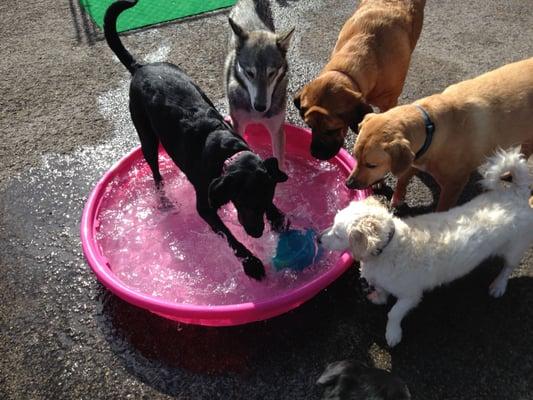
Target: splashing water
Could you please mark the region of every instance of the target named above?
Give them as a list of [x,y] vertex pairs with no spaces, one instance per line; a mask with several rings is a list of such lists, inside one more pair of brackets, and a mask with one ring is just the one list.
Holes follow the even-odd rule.
[[[340,255],[325,251],[317,263],[299,272],[288,270],[276,271],[271,265],[277,242],[277,235],[271,232],[267,222],[262,238],[256,239],[249,237],[238,223],[234,207],[230,204],[219,210],[219,216],[239,240],[265,263],[267,278],[258,282],[246,276],[241,265],[224,238],[216,234],[197,214],[193,187],[165,153],[160,153],[160,169],[165,181],[165,193],[175,207],[162,211],[149,168],[142,158],[136,161],[127,173],[115,177],[107,189],[99,208],[97,241],[112,270],[120,280],[133,289],[152,296],[181,304],[222,305],[265,301],[304,285],[334,266]],[[302,229],[310,228],[320,231],[330,225],[336,212],[350,202],[350,192],[343,186],[346,175],[339,166],[328,162],[310,161],[306,154],[288,154],[286,171],[291,179],[277,186],[274,202],[291,219],[291,228]],[[257,150],[262,157],[269,157],[269,148]]]

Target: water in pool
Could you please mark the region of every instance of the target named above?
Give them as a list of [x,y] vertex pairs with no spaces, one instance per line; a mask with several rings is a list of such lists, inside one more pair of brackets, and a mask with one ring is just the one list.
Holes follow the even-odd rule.
[[[161,210],[150,171],[144,160],[139,160],[126,174],[116,177],[108,187],[99,209],[97,240],[114,273],[128,286],[140,292],[176,303],[206,305],[218,305],[265,301],[307,283],[334,265],[339,257],[338,253],[324,252],[317,263],[298,272],[287,269],[278,271],[270,265],[277,243],[277,235],[271,231],[267,222],[262,238],[256,239],[247,236],[237,221],[235,208],[230,204],[219,210],[219,215],[236,237],[265,263],[266,278],[258,282],[246,276],[241,265],[224,238],[216,235],[196,213],[194,188],[164,153],[160,157],[161,171],[165,181],[165,192],[175,207],[166,211]],[[339,166],[328,162],[311,161],[303,154],[288,154],[285,170],[290,180],[277,186],[274,202],[291,220],[291,228],[323,230],[331,223],[336,212],[348,204],[351,195],[344,185],[346,175]],[[269,148],[257,152],[264,158],[269,157]]]

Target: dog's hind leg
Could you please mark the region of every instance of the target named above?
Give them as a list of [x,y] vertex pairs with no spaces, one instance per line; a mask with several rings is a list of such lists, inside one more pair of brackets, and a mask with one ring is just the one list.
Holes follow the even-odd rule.
[[163,180],[159,170],[158,155],[159,140],[157,136],[154,132],[150,122],[143,113],[131,111],[132,120],[137,131],[141,144],[141,149],[144,157],[151,170],[155,185],[160,198],[160,208],[163,210],[171,209],[173,206],[172,202],[168,199],[163,190]]
[[489,290],[490,295],[495,298],[499,298],[505,294],[508,281],[509,278],[514,269],[518,266],[523,255],[528,247],[526,244],[525,248],[521,243],[517,243],[521,246],[516,245],[511,247],[503,256],[504,260],[504,265],[502,269],[498,275],[490,285]]
[[162,177],[159,170],[158,157],[158,152],[159,140],[153,129],[149,120],[143,112],[136,110],[134,104],[130,102],[130,111],[132,120],[140,139],[142,152],[145,159],[151,170],[155,184],[158,189],[161,189],[162,185]]
[[388,314],[388,320],[386,328],[386,339],[389,346],[393,347],[400,342],[402,338],[402,334],[401,323],[406,314],[419,303],[421,296],[409,298],[399,298]]

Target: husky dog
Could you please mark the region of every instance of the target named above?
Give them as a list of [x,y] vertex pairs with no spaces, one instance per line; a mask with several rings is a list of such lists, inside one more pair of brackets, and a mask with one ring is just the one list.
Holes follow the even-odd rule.
[[235,130],[242,136],[247,125],[252,122],[260,123],[266,127],[271,136],[274,157],[278,159],[280,166],[283,166],[285,157],[285,134],[283,126],[285,119],[288,65],[286,55],[294,28],[280,34],[275,34],[271,8],[268,0],[239,0],[230,13],[229,22],[233,32],[231,36],[229,52],[225,63],[226,81],[226,91],[229,103],[230,113]]

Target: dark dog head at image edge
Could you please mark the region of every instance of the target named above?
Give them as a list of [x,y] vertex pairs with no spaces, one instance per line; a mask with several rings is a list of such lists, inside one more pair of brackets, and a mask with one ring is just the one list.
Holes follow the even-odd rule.
[[325,389],[321,400],[410,400],[411,396],[407,387],[403,381],[391,373],[381,369],[369,367],[360,362],[353,360],[344,360],[329,364],[316,383]]

